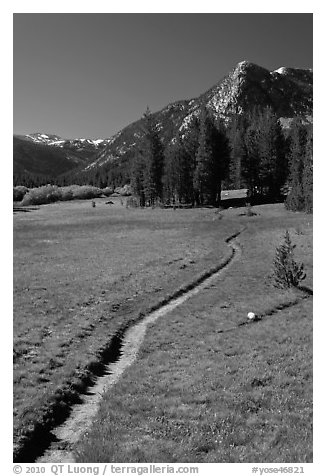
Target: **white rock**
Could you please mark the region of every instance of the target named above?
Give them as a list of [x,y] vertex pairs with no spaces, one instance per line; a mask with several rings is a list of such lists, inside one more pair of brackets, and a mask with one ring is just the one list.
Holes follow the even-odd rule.
[[249,320],[254,320],[256,317],[255,313],[251,312],[250,311],[247,315],[247,316]]

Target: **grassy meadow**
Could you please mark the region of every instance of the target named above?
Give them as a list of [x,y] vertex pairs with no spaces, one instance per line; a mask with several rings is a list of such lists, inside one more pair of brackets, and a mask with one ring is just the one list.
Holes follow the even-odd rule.
[[64,202],[45,205],[31,211],[14,213],[14,418],[15,440],[18,444],[36,425],[54,417],[51,413],[47,416],[48,410],[65,396],[68,401],[75,398],[74,389],[78,390],[81,382],[87,380],[100,357],[98,353],[107,346],[111,336],[123,325],[134,319],[173,292],[180,286],[191,281],[214,263],[218,263],[229,251],[223,240],[227,235],[239,229],[236,218],[224,225],[211,210],[147,210],[126,209],[117,198],[114,205],[105,205],[106,199],[98,199],[96,208],[91,207],[91,201]]
[[[14,214],[14,438],[17,451],[36,426],[48,425],[64,416],[94,372],[103,351],[116,331],[225,258],[231,253],[224,239],[246,226],[238,241],[242,248],[241,258],[214,285],[156,323],[147,334],[138,360],[124,375],[120,382],[104,396],[98,419],[91,430],[74,449],[80,462],[114,461],[125,462],[169,462],[312,461],[311,415],[312,407],[312,299],[300,300],[299,292],[278,290],[272,286],[270,275],[276,247],[282,242],[285,229],[289,229],[293,243],[297,243],[296,258],[304,262],[307,275],[304,285],[312,287],[312,216],[285,211],[283,204],[252,207],[256,215],[248,217],[241,208],[228,209],[219,214],[213,209],[133,209],[124,207],[117,198],[113,206],[105,204],[107,199],[97,199],[95,208],[87,201],[61,202],[41,206],[36,210]],[[250,310],[265,316],[260,322],[225,332],[221,332],[243,321]]]
[[[189,462],[212,463],[253,462],[312,462],[312,299],[299,300],[296,290],[282,291],[271,286],[270,274],[276,246],[282,241],[285,227],[290,230],[293,242],[297,244],[297,258],[304,262],[307,273],[306,286],[312,286],[312,238],[311,217],[286,212],[281,205],[255,207],[256,217],[238,219],[239,223],[247,225],[247,230],[237,238],[242,248],[242,257],[213,286],[191,299],[156,323],[148,332],[138,360],[124,375],[118,384],[105,395],[96,421],[91,430],[77,446],[78,462]],[[249,310],[263,316],[262,321],[241,327],[235,327],[245,320]],[[225,224],[239,213],[239,209],[225,211]]]

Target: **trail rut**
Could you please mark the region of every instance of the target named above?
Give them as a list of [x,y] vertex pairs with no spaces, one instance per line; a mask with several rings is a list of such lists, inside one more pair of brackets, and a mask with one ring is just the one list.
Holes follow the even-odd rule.
[[96,379],[95,384],[88,390],[87,394],[82,396],[82,403],[74,405],[69,417],[63,424],[52,430],[54,442],[36,462],[43,463],[50,462],[54,463],[63,462],[61,463],[75,462],[73,453],[67,449],[77,442],[81,437],[83,433],[87,431],[96,415],[103,394],[119,380],[125,370],[136,360],[138,352],[144,340],[148,326],[167,314],[204,289],[212,284],[219,277],[237,260],[241,253],[240,247],[234,239],[241,233],[239,232],[229,237],[226,241],[231,248],[231,254],[227,260],[219,267],[203,276],[199,282],[193,284],[192,288],[183,292],[177,297],[172,298],[171,300],[154,311],[149,313],[139,322],[126,330],[119,340],[118,344],[119,348],[119,357],[113,362],[108,363],[105,367],[104,374]]

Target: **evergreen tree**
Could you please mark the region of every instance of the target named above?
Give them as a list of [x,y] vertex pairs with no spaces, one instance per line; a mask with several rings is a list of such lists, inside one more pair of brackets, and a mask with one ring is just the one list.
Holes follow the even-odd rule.
[[297,263],[294,259],[294,250],[296,246],[292,244],[288,230],[286,230],[284,239],[284,243],[276,249],[276,253],[274,261],[274,270],[273,274],[274,280],[274,286],[281,288],[288,288],[294,286],[298,286],[300,282],[305,279],[306,275],[304,271],[304,267],[302,263]]
[[194,174],[194,187],[197,192],[199,204],[204,204],[215,205],[220,202],[221,192],[221,186],[222,180],[226,178],[228,171],[230,155],[230,150],[228,140],[224,129],[220,123],[217,128],[213,120],[209,115],[205,107],[203,108],[201,116],[199,142],[196,158],[196,168]]
[[252,112],[250,119],[250,124],[244,135],[244,144],[242,156],[242,174],[247,184],[249,197],[253,197],[258,194],[269,196],[275,199],[279,198],[281,194],[281,189],[286,180],[288,171],[286,151],[287,151],[286,141],[279,120],[269,107],[262,111],[257,108]]
[[213,176],[216,182],[216,188],[213,193],[216,198],[218,205],[221,200],[221,196],[222,182],[229,178],[230,156],[231,151],[224,124],[220,121],[219,123],[215,125],[215,129],[213,129],[213,139],[212,137],[214,155],[213,168]]
[[229,140],[230,148],[230,168],[229,173],[228,188],[234,189],[238,189],[242,188],[243,184],[242,170],[242,158],[244,154],[244,138],[246,127],[246,122],[244,117],[239,115],[235,115],[231,120],[228,126],[227,131],[227,136]]
[[285,138],[283,134],[281,125],[276,115],[272,112],[271,108],[266,108],[261,114],[259,120],[260,125],[259,144],[259,178],[260,186],[264,193],[272,198],[276,199],[280,197],[281,192],[281,188],[285,183],[287,175],[287,168],[286,145]]
[[259,130],[254,121],[247,129],[244,138],[244,143],[242,159],[242,175],[247,186],[249,200],[255,197],[259,184],[259,163],[260,159],[259,148]]
[[194,174],[194,187],[197,193],[198,200],[198,204],[202,205],[209,202],[211,192],[210,187],[213,153],[211,140],[212,132],[212,123],[208,115],[206,108],[204,107],[201,112],[200,125],[199,144],[196,156],[196,168]]
[[165,186],[165,195],[172,203],[181,202],[188,202],[189,191],[186,184],[189,183],[189,165],[188,158],[180,134],[173,143],[169,145],[166,155],[164,180]]
[[144,208],[146,200],[145,198],[144,179],[145,161],[141,151],[139,149],[135,156],[133,163],[132,162],[131,183],[130,183],[134,194],[138,197],[140,206]]
[[195,196],[193,184],[193,178],[196,165],[196,155],[198,147],[199,127],[199,121],[195,115],[187,126],[178,132],[177,136],[172,140],[166,150],[165,159],[165,168],[164,179],[165,191],[164,195],[166,199],[173,203],[195,203]]
[[193,206],[199,201],[198,198],[197,192],[194,187],[194,176],[196,168],[197,163],[196,158],[199,145],[200,129],[200,120],[197,116],[193,115],[183,136],[183,142],[187,156],[188,166],[189,167],[188,174],[188,181],[187,186],[189,193],[189,199]]
[[286,201],[286,207],[291,210],[296,211],[303,211],[305,208],[305,194],[303,181],[304,173],[305,159],[307,143],[307,130],[300,118],[295,118],[291,126],[290,139],[289,164],[290,172],[290,191]]
[[311,127],[307,133],[307,139],[306,143],[304,159],[303,180],[303,186],[305,206],[305,211],[308,213],[312,213],[313,209],[313,132]]
[[144,136],[141,147],[141,151],[144,158],[143,187],[146,201],[150,204],[153,205],[157,199],[163,199],[163,182],[164,160],[164,151],[162,143],[159,136],[158,128],[153,116],[147,107],[147,109],[143,118]]

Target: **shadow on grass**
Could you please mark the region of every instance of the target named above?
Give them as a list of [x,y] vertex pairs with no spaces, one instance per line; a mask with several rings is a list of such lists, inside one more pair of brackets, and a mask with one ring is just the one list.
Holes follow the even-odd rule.
[[[247,207],[248,203],[252,206],[257,205],[273,204],[278,203],[283,203],[287,196],[280,196],[279,198],[263,196],[256,196],[251,198],[246,197],[226,198],[222,198],[220,202],[219,207],[221,209]],[[212,205],[202,206],[204,205],[196,206],[189,204],[181,204],[175,205],[169,204],[171,205],[164,205],[163,208],[170,209],[180,209],[203,208],[217,208]]]
[[282,196],[278,199],[271,197],[257,196],[250,199],[246,197],[238,198],[225,198],[221,200],[220,205],[221,208],[231,208],[229,207],[235,208],[246,207],[248,203],[252,206],[257,205],[262,205],[279,203],[283,203],[286,197],[287,196]]
[[13,213],[22,212],[29,212],[39,210],[39,207],[13,207]]

